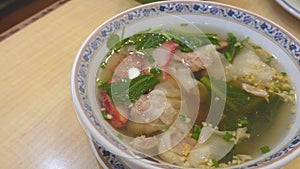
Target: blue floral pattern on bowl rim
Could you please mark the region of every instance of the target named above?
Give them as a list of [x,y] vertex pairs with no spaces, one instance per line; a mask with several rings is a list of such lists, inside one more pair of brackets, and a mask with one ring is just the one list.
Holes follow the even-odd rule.
[[[103,44],[110,34],[117,30],[121,29],[132,22],[147,17],[164,13],[185,13],[201,15],[210,15],[223,18],[234,21],[256,30],[264,34],[275,41],[280,46],[288,53],[291,55],[300,68],[300,42],[286,31],[275,24],[257,15],[242,9],[217,3],[196,1],[171,1],[169,2],[153,3],[156,5],[145,5],[129,11],[121,16],[116,18],[95,34],[85,47],[83,52],[81,53],[79,66],[77,74],[77,87],[83,107],[88,116],[93,124],[99,128],[104,134],[108,133],[97,120],[90,105],[87,97],[86,88],[87,87],[86,80],[87,72],[89,64],[96,50]],[[297,135],[288,146],[275,154],[264,160],[248,166],[243,169],[250,169],[255,167],[268,165],[269,162],[284,157],[296,149],[300,147],[300,135]],[[101,149],[101,155],[112,159],[113,160],[119,160],[116,158],[112,158],[112,154],[107,152],[100,144],[98,149]],[[117,140],[112,137],[108,136],[111,141],[125,150],[127,149]]]
[[101,144],[96,141],[92,140],[88,140],[90,141],[90,145],[91,147],[94,151],[94,153],[98,160],[100,160],[101,160],[102,164],[106,166],[101,166],[110,169],[130,169],[127,165],[122,162],[121,159],[120,159],[114,154],[105,149]]

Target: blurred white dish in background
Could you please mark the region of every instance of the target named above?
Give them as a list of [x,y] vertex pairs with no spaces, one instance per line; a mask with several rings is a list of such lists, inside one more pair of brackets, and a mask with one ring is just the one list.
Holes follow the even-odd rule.
[[299,19],[300,19],[300,0],[276,0],[276,2],[280,5],[286,10],[293,15]]

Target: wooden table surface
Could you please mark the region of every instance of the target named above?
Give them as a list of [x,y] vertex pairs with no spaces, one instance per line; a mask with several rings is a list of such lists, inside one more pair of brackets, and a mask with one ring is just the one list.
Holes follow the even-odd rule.
[[[99,24],[116,14],[126,9],[139,5],[135,0],[72,0],[2,41],[0,43],[0,164],[0,168],[11,169],[97,169],[99,166],[89,145],[88,139],[77,119],[73,106],[70,88],[70,78],[71,68],[77,51],[84,40]],[[272,20],[285,28],[300,39],[300,21],[281,8],[274,0],[215,0],[248,9]],[[300,169],[300,159],[299,157],[286,166],[285,169]]]

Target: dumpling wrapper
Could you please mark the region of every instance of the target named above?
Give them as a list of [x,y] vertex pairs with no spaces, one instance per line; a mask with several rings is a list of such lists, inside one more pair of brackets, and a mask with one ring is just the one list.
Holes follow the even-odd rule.
[[235,143],[231,141],[228,141],[224,140],[223,136],[214,133],[211,136],[206,142],[202,143],[197,143],[195,147],[192,150],[187,158],[188,163],[192,166],[195,167],[199,167],[199,165],[206,162],[205,159],[212,159],[219,160],[223,158],[229,152],[230,152],[233,147]]

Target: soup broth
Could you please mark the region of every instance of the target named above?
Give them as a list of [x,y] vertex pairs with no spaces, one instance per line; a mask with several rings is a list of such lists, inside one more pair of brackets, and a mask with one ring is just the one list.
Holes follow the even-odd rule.
[[175,165],[194,168],[203,167],[218,168],[235,166],[256,158],[263,153],[268,153],[287,133],[292,120],[295,102],[295,92],[288,75],[284,71],[274,56],[251,41],[251,38],[239,39],[231,32],[201,32],[197,29],[184,25],[164,27],[147,30],[116,42],[112,47],[100,67],[97,76],[96,83],[98,87],[97,94],[103,117],[117,131],[122,135],[131,147],[146,154]]

